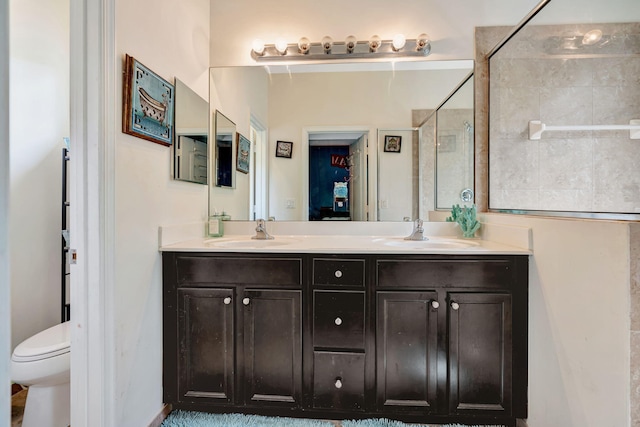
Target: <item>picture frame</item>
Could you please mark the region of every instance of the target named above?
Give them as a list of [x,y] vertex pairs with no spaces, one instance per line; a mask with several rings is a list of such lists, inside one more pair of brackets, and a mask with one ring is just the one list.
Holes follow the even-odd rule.
[[276,157],[288,158],[292,158],[292,152],[293,142],[283,141],[277,141],[276,148]]
[[386,135],[385,137],[384,148],[384,152],[387,152],[400,153],[401,149],[401,144],[402,138],[401,136],[393,135]]
[[123,109],[122,132],[169,147],[173,144],[174,130],[175,87],[131,56],[127,54],[125,60],[123,82]]
[[251,147],[251,142],[245,137],[239,133],[237,133],[236,154],[236,170],[244,174],[248,174],[250,169]]

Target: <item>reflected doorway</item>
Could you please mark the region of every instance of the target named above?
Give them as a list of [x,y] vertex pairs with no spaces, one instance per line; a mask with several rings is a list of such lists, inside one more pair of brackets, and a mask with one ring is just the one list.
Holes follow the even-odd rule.
[[325,132],[309,133],[308,194],[308,221],[367,221],[367,183],[366,154],[368,142],[368,132]]
[[250,183],[250,201],[249,220],[263,219],[267,219],[268,194],[267,189],[268,189],[267,144],[267,129],[256,116],[251,115],[249,138],[251,142]]

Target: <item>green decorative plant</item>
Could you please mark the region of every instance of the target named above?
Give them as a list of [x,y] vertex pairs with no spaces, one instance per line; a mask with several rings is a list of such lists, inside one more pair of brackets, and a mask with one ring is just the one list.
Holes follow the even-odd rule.
[[446,218],[446,222],[454,222],[458,223],[465,238],[471,238],[475,236],[475,232],[479,229],[481,225],[476,218],[476,206],[466,207],[467,206],[462,207],[459,205],[453,205],[452,207],[451,216]]

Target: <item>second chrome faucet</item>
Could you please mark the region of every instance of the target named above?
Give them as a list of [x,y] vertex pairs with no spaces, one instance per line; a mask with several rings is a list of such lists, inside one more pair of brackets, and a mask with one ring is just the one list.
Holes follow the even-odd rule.
[[424,236],[423,220],[421,219],[416,219],[414,223],[414,228],[412,232],[409,236],[405,237],[405,240],[409,240],[418,241],[428,240],[428,238]]
[[271,240],[275,238],[269,234],[266,229],[265,219],[258,219],[256,222],[256,235],[252,236],[252,239],[259,240]]

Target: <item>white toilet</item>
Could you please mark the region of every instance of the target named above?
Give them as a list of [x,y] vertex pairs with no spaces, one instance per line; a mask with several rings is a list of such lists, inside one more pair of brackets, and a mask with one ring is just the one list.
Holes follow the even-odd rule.
[[70,425],[70,345],[69,322],[64,322],[43,331],[25,340],[15,348],[11,360],[11,378],[13,382],[29,387],[24,412],[22,427],[66,427]]

